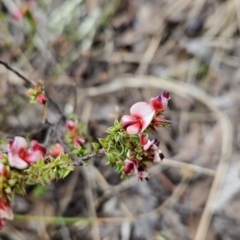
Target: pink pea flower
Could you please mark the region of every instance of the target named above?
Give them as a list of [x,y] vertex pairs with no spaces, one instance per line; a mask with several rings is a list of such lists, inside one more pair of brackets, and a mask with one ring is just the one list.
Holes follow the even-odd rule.
[[148,139],[148,135],[144,135],[146,136],[141,136],[140,139],[141,143],[143,147],[143,149],[147,154],[146,158],[147,157],[150,160],[157,163],[161,162],[163,160],[164,156],[162,152],[159,148],[159,142],[155,139],[151,141]]
[[40,105],[41,104],[45,105],[47,101],[47,97],[43,94],[39,94],[37,97],[37,101]]
[[151,104],[157,113],[165,110],[168,104],[169,99],[170,101],[170,96],[169,92],[164,91],[163,93],[156,97],[151,99]]
[[126,159],[124,162],[125,166],[123,171],[124,171],[125,174],[133,173],[133,171],[136,175],[138,171],[137,168],[138,163],[137,165],[137,160],[132,160]]
[[127,159],[124,162],[125,166],[123,171],[124,171],[125,174],[135,173],[138,177],[138,179],[142,181],[143,179],[148,180],[148,173],[143,167],[139,165],[139,161],[134,159],[135,160],[131,160]]
[[49,152],[52,157],[56,158],[62,154],[63,152],[64,154],[64,150],[62,146],[63,145],[61,145],[58,143],[54,144],[50,149]]
[[9,165],[16,168],[21,169],[27,168],[29,164],[37,162],[38,160],[44,156],[46,152],[46,148],[38,143],[37,141],[33,140],[30,143],[30,145],[27,149],[27,143],[26,141],[23,137],[17,136],[14,139],[9,142],[8,149],[8,157]]
[[2,197],[0,197],[0,230],[5,224],[7,219],[8,220],[12,220],[13,218],[13,214],[12,209],[10,205],[6,199]]
[[135,134],[139,133],[139,131],[143,132],[149,125],[151,122],[155,113],[155,111],[153,107],[149,104],[145,102],[138,102],[131,107],[130,110],[131,115],[124,115],[121,120],[123,127],[128,133],[129,134]]
[[70,131],[76,130],[78,127],[78,126],[77,122],[76,122],[72,120],[67,120],[66,124],[66,128]]
[[74,147],[76,148],[83,145],[85,142],[86,141],[82,138],[78,137],[74,137],[73,142]]

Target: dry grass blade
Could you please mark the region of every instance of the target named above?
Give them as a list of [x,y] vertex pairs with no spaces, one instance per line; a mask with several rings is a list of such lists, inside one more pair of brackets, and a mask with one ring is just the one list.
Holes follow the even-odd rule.
[[135,218],[138,219],[142,219],[149,218],[153,215],[157,213],[156,212],[160,215],[161,214],[163,214],[163,212],[175,204],[181,196],[185,191],[188,185],[190,179],[183,177],[181,181],[177,187],[175,188],[170,197],[167,198],[160,206],[155,209],[151,211],[140,215]]
[[161,162],[161,166],[162,165],[168,166],[175,167],[183,169],[187,169],[187,170],[196,172],[201,174],[205,174],[210,176],[214,176],[216,172],[215,170],[205,168],[195,165],[182,162],[176,161],[177,160],[167,159],[163,159],[165,160]]
[[[82,168],[81,167],[81,171],[84,176],[85,182],[85,194],[88,205],[89,212],[94,219],[98,218],[97,217],[96,209],[95,208],[94,203],[94,199],[92,189],[92,182],[89,170],[90,169]],[[92,239],[95,240],[99,240],[101,239],[100,234],[99,226],[97,221],[94,221],[92,227]]]

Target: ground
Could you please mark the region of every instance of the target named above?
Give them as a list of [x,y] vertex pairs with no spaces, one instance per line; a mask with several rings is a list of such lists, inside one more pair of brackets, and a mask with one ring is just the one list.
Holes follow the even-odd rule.
[[[67,116],[74,111],[87,126],[92,139],[103,137],[107,128],[111,126],[116,118],[129,113],[129,107],[137,101],[147,101],[165,90],[170,92],[171,99],[165,115],[171,122],[171,128],[160,128],[156,136],[160,141],[160,147],[166,157],[162,163],[150,167],[150,178],[148,182],[138,181],[135,175],[127,179],[121,179],[110,167],[106,166],[106,159],[98,157],[81,167],[67,178],[44,187],[38,186],[27,187],[27,196],[15,196],[14,209],[16,215],[14,221],[8,223],[0,234],[2,239],[65,239],[154,240],[205,240],[238,240],[240,235],[239,173],[240,139],[239,130],[240,50],[239,42],[240,20],[240,1],[234,0],[137,0],[103,0],[31,1],[17,0],[13,1],[22,12],[23,18],[14,18],[14,7],[6,0],[1,2],[0,27],[0,58],[34,82],[43,81],[47,93]],[[46,136],[48,127],[42,123],[42,108],[28,102],[25,83],[15,74],[0,65],[0,137],[10,139],[15,135],[28,136],[43,142]],[[60,116],[54,103],[49,105],[49,121],[56,122]]]

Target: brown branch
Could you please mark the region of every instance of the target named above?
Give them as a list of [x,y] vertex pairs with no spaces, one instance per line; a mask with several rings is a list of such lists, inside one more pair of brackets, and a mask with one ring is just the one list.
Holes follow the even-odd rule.
[[23,80],[24,80],[25,84],[26,82],[26,87],[30,87],[30,86],[34,85],[34,82],[33,82],[21,74],[21,73],[14,69],[7,63],[1,60],[0,59],[0,64],[1,64],[7,68],[5,69],[7,69],[14,73]]
[[101,149],[96,152],[91,153],[85,156],[80,158],[78,156],[78,158],[74,160],[74,165],[76,166],[83,165],[80,163],[84,162],[85,165],[85,161],[86,161],[94,157],[103,155],[106,151],[106,149],[102,148],[104,149]]
[[106,149],[101,149],[96,152],[91,153],[83,157],[79,157],[73,154],[69,149],[67,145],[64,140],[64,138],[62,134],[60,128],[59,130],[59,125],[53,125],[54,132],[55,132],[59,143],[61,144],[64,149],[65,153],[69,155],[72,158],[74,166],[79,166],[87,164],[84,162],[96,156],[99,156],[106,152]]
[[[25,82],[27,88],[28,87],[35,86],[35,82],[27,78],[18,71],[12,68],[9,64],[2,60],[0,60],[0,64],[1,64],[7,68],[9,70],[14,73],[19,77]],[[61,119],[65,119],[65,117],[61,109],[57,103],[49,96],[47,94],[47,97],[51,104],[55,105],[54,106],[57,110],[61,116],[60,120],[61,122]]]

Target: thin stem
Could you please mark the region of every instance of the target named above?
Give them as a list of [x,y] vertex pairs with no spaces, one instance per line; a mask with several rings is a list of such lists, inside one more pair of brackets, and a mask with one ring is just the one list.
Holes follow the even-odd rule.
[[101,149],[96,152],[92,153],[80,158],[79,157],[76,159],[74,159],[74,165],[77,166],[82,165],[81,163],[86,161],[94,157],[99,156],[100,156],[106,152],[106,149],[102,148],[104,149]]
[[[7,68],[9,70],[14,73],[19,77],[25,82],[27,88],[28,87],[35,86],[36,84],[31,80],[27,78],[18,71],[12,68],[9,64],[2,60],[0,60],[0,64],[1,64]],[[55,101],[49,96],[46,97],[49,99],[49,100],[54,106],[57,110],[61,116],[61,119],[64,119],[65,118],[64,114],[63,114],[61,109]]]
[[1,60],[0,59],[0,64],[1,64],[7,68],[9,70],[14,73],[23,80],[24,80],[24,83],[25,81],[27,87],[29,87],[36,84],[33,83],[35,82],[33,82],[21,74],[21,73],[14,69],[7,63]]
[[54,128],[54,130],[56,134],[57,138],[59,142],[62,146],[64,149],[65,153],[66,153],[72,158],[74,166],[78,166],[85,165],[85,161],[86,161],[96,156],[99,156],[106,152],[106,149],[101,149],[96,152],[91,153],[83,157],[78,157],[71,152],[68,147],[64,140],[64,138],[60,130],[56,128],[59,126],[55,125]]

